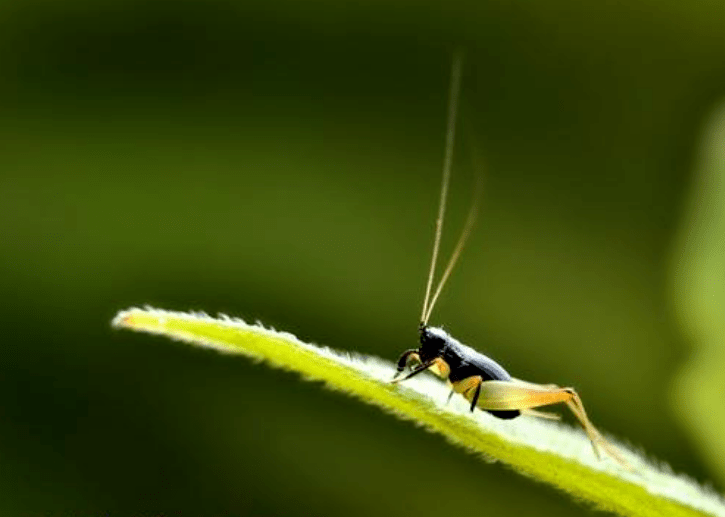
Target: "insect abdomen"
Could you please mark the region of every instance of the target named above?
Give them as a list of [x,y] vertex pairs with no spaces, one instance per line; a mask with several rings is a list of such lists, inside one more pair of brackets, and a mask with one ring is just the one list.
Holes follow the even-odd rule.
[[498,418],[503,419],[512,419],[520,416],[521,412],[518,410],[485,410],[492,415]]
[[[457,343],[448,350],[449,361],[455,363],[455,368],[452,364],[449,376],[450,382],[454,384],[470,377],[479,376],[483,379],[483,382],[494,380],[507,381],[511,381],[511,377],[506,370],[495,361],[471,348]],[[521,414],[519,410],[489,410],[481,408],[494,416],[501,419],[512,419],[517,417]],[[470,396],[466,393],[465,397],[470,400]]]

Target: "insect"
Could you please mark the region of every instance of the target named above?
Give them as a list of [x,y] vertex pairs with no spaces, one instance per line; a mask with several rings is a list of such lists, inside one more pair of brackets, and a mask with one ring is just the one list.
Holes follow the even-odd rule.
[[[477,407],[500,419],[514,419],[523,414],[558,419],[558,415],[538,411],[533,408],[563,403],[569,408],[582,426],[592,445],[595,455],[600,459],[603,452],[631,471],[630,466],[618,451],[598,432],[589,419],[579,396],[574,389],[551,384],[543,385],[531,383],[514,378],[497,362],[472,348],[463,344],[443,330],[428,324],[434,306],[470,234],[477,211],[475,197],[460,237],[436,288],[431,296],[443,225],[448,187],[450,179],[461,71],[461,57],[457,56],[453,63],[448,109],[448,121],[442,183],[432,256],[419,328],[419,348],[405,351],[399,358],[393,383],[404,381],[429,370],[440,378],[448,381],[452,389],[448,398],[449,402],[454,393],[459,393],[469,402],[471,413]],[[406,376],[399,377],[408,366],[414,366]]]

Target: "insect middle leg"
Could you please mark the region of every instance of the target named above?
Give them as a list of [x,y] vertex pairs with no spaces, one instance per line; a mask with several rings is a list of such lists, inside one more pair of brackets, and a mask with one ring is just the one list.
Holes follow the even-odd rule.
[[470,412],[473,412],[478,403],[480,397],[483,381],[482,376],[472,376],[453,383],[452,382],[454,391],[462,394],[465,398],[471,402]]

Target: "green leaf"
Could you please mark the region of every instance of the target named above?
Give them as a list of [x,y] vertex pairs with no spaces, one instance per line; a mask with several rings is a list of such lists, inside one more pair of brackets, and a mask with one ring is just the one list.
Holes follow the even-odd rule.
[[291,334],[278,332],[223,316],[217,319],[205,315],[136,308],[118,313],[112,324],[117,327],[163,335],[192,344],[263,360],[269,365],[298,372],[308,380],[323,381],[327,387],[346,393],[406,420],[410,420],[489,461],[501,461],[526,475],[555,486],[600,509],[628,516],[670,516],[725,515],[725,503],[721,497],[700,487],[690,480],[673,474],[665,467],[653,463],[621,445],[616,445],[635,469],[632,473],[610,460],[597,460],[583,432],[557,422],[528,417],[509,421],[499,420],[482,411],[469,412],[467,404],[459,396],[446,406],[448,390],[443,383],[433,378],[416,378],[394,385],[389,382],[395,370],[394,364],[375,358],[343,353],[301,342]]

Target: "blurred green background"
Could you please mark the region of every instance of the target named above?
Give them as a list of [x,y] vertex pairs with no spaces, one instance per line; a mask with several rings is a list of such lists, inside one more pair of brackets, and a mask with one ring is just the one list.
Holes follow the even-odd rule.
[[675,415],[688,414],[687,397],[672,397],[673,381],[693,346],[678,325],[671,270],[704,120],[725,90],[725,13],[719,3],[551,1],[547,2],[267,1],[17,1],[0,4],[0,311],[4,332],[0,376],[0,510],[3,515],[245,515],[583,515],[592,511],[500,465],[486,464],[430,434],[289,374],[152,337],[110,330],[115,311],[134,305],[225,313],[293,332],[304,340],[392,359],[415,345],[440,180],[450,62],[455,48],[466,49],[461,120],[444,250],[450,249],[470,203],[472,146],[486,159],[485,189],[478,227],[431,320],[499,361],[519,378],[577,386],[595,424],[699,479],[723,483],[712,464],[722,463]]

